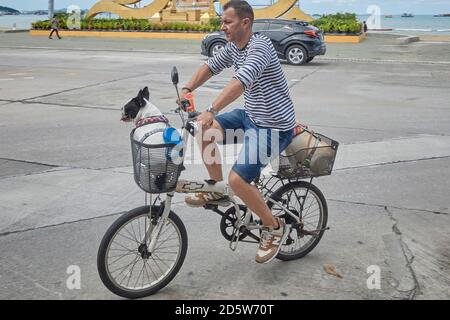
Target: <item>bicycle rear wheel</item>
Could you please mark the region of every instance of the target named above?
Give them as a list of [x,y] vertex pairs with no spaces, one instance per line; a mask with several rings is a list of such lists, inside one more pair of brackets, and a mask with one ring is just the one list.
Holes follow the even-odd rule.
[[314,249],[321,239],[324,233],[326,227],[328,214],[326,201],[320,190],[312,184],[304,181],[296,181],[284,185],[275,191],[270,197],[274,200],[280,203],[301,219],[301,224],[296,224],[296,220],[288,214],[279,206],[269,201],[267,203],[274,216],[284,218],[288,227],[292,227],[289,235],[277,256],[278,259],[287,261],[302,258]]
[[114,293],[123,297],[133,299],[152,295],[167,285],[176,276],[184,261],[187,250],[187,234],[184,225],[178,216],[171,211],[158,238],[155,248],[151,253],[147,251],[152,237],[145,237],[146,230],[154,231],[159,220],[160,206],[152,206],[150,211],[150,206],[144,206],[127,212],[114,222],[104,235],[99,248],[97,259],[97,266],[100,277],[105,286]]

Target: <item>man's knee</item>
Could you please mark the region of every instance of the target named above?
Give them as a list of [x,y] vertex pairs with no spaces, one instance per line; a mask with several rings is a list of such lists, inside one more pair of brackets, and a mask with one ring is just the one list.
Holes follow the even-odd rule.
[[213,124],[210,128],[206,129],[203,130],[201,136],[202,142],[208,144],[212,142],[219,142],[223,140],[224,133],[222,128],[219,123],[215,120],[214,120]]

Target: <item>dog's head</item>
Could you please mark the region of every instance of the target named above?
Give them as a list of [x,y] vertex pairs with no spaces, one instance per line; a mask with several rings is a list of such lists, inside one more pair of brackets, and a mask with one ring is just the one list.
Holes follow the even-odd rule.
[[149,102],[149,92],[148,87],[143,88],[145,89],[140,90],[137,96],[129,101],[126,105],[122,107],[121,111],[122,115],[121,117],[121,121],[128,122],[133,121],[137,116],[141,108],[145,107],[147,103],[148,100]]

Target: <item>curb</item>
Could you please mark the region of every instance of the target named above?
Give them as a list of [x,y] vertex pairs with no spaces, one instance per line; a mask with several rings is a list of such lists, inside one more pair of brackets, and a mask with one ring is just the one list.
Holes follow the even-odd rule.
[[19,29],[15,30],[11,29],[0,29],[0,33],[23,33],[31,31],[27,29]]
[[[201,40],[209,33],[199,33],[165,32],[138,32],[140,31],[132,32],[110,31],[75,31],[59,30],[59,34],[63,37],[98,37],[105,38],[109,37],[116,38],[136,38],[159,39],[164,39],[197,40]],[[35,36],[48,36],[51,30],[30,30],[30,35]]]
[[346,62],[365,63],[388,64],[412,64],[435,65],[450,65],[450,61],[436,61],[414,60],[391,60],[387,59],[383,60],[381,59],[365,58],[349,58],[329,57],[325,57],[319,56],[321,57],[317,57],[317,61],[323,60],[326,61],[337,61]]
[[[128,38],[165,39],[202,40],[208,33],[171,32],[151,32],[129,31],[77,31],[59,30],[60,36],[75,37],[97,37]],[[324,41],[327,43],[359,43],[366,38],[366,34],[356,35],[337,35],[329,34],[331,35],[324,34]],[[51,30],[30,30],[30,35],[35,36],[48,36]]]
[[325,43],[358,43],[362,42],[366,37],[366,35],[367,34],[363,33],[359,35],[340,35],[326,34],[324,35],[324,39]]

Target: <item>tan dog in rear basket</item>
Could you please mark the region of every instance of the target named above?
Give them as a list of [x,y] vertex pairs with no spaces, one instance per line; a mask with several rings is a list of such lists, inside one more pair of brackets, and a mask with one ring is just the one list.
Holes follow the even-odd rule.
[[296,135],[293,139],[290,145],[286,148],[285,153],[289,158],[291,165],[295,167],[302,165],[309,168],[313,174],[319,174],[328,169],[333,157],[333,152],[329,145],[317,138],[312,131],[309,131],[304,125],[298,125],[296,129]]

